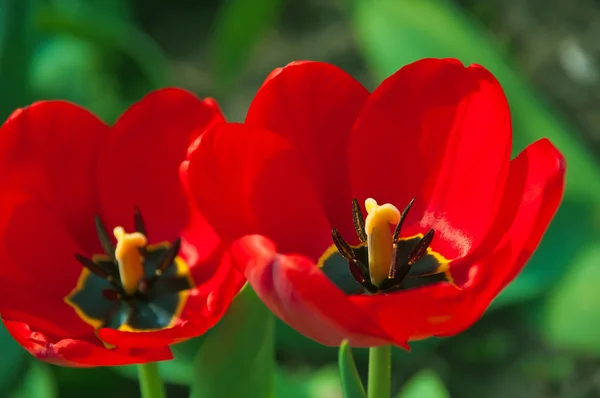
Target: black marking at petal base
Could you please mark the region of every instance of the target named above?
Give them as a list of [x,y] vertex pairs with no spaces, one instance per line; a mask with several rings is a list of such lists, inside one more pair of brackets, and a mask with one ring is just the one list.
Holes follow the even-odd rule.
[[351,261],[355,258],[354,252],[350,245],[347,243],[339,233],[337,229],[332,229],[332,239],[338,251],[346,260]]
[[411,265],[418,261],[425,254],[433,239],[435,233],[434,229],[430,229],[425,235],[417,244],[411,252],[408,257],[408,261],[409,265]]
[[357,199],[355,197],[352,201],[352,209],[354,226],[359,239],[363,243],[367,241],[367,236],[365,228],[365,221],[361,211],[361,209]]
[[95,220],[96,232],[104,252],[109,257],[114,260],[115,258],[115,247],[107,232],[105,227],[100,218],[99,215],[95,215]]
[[413,198],[405,208],[401,214],[400,219],[397,225],[393,234],[393,237],[392,242],[396,243],[398,239],[401,231],[402,226],[408,213],[410,210],[416,199],[416,197],[413,197]]
[[[122,290],[119,280],[111,282],[86,269],[80,278],[77,288],[70,293],[66,300],[69,304],[75,308],[79,316],[86,322],[95,328],[104,327],[125,330],[159,330],[169,326],[179,317],[181,309],[187,299],[187,291],[195,286],[189,274],[189,270],[181,258],[177,258],[172,261],[172,265],[167,267],[162,275],[154,280],[146,293],[139,291],[130,297]],[[173,245],[158,244],[148,246],[148,255],[143,261],[145,281],[154,276],[161,260],[166,257],[165,253],[169,252]],[[107,263],[108,259],[96,260],[96,265],[101,261]]]

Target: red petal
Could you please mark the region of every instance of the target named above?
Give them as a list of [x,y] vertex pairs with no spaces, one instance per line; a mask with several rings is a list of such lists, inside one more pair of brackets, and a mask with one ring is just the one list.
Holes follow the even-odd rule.
[[[457,333],[474,323],[483,313],[490,303],[520,272],[537,247],[558,208],[564,192],[564,181],[566,166],[564,156],[546,139],[542,139],[530,145],[511,162],[510,172],[497,223],[492,230],[492,236],[501,238],[493,253],[481,261],[481,271],[486,276],[466,286],[470,294],[469,301],[473,304],[462,309],[467,315],[444,334],[452,334]],[[511,224],[506,226],[506,220],[510,220]]]
[[302,334],[325,345],[336,346],[344,339],[349,339],[352,346],[365,347],[386,344],[396,344],[406,347],[406,341],[395,340],[385,333],[370,316],[352,304],[346,295],[333,284],[316,266],[313,262],[302,256],[277,254],[274,244],[263,237],[254,235],[242,238],[234,243],[230,250],[234,264],[244,271],[245,276],[263,302],[279,317]]
[[82,267],[74,258],[74,253],[81,253],[82,249],[70,238],[64,219],[46,204],[28,194],[15,191],[2,192],[3,203],[0,207],[0,260],[0,291],[2,296],[0,311],[6,317],[9,311],[25,314],[33,319],[28,320],[38,331],[72,337],[81,337],[94,334],[92,328],[81,320],[72,308],[65,303],[64,299],[76,286]]
[[357,81],[347,73],[330,64],[318,62],[295,62],[273,72],[267,79],[251,103],[245,123],[265,128],[286,138],[299,153],[309,176],[314,184],[326,215],[332,225],[349,237],[354,235],[351,217],[348,215],[351,208],[351,198],[347,167],[346,149],[350,131],[359,112],[369,96],[369,92]]
[[[71,103],[60,101],[36,102],[28,107],[15,112],[0,129],[0,187],[11,187],[30,194],[56,214],[67,227],[67,231],[78,244],[88,252],[99,247],[94,228],[93,214],[99,209],[93,178],[98,149],[102,144],[109,128],[88,111]],[[36,224],[29,224],[30,229]]]
[[150,350],[146,349],[108,349],[98,345],[75,339],[52,339],[41,333],[31,331],[28,325],[18,322],[4,321],[5,326],[14,339],[38,359],[51,363],[64,366],[80,367],[101,366],[114,366],[144,363],[172,359],[172,354],[167,346]]
[[291,148],[290,143],[278,135],[257,127],[238,124],[219,124],[203,135],[194,151],[189,156],[189,163],[182,164],[182,178],[187,180],[199,210],[224,241],[231,241],[246,234],[259,233],[272,237],[286,251],[298,252],[317,258],[331,245],[330,226],[324,214],[315,190],[303,169],[299,155]]
[[564,189],[564,159],[548,140],[541,140],[531,145],[511,162],[509,175],[498,219],[500,229],[494,227],[493,234],[502,233],[502,240],[493,253],[482,259],[476,252],[453,266],[453,275],[463,290],[447,285],[439,285],[381,296],[353,296],[351,300],[375,317],[386,330],[397,338],[405,337],[414,340],[436,335],[441,336],[453,335],[465,329],[479,319],[492,300],[519,272],[539,242],[559,204]]
[[184,191],[180,183],[178,172],[180,163],[185,159],[187,148],[194,139],[212,124],[224,121],[223,117],[213,100],[201,101],[189,92],[171,88],[152,92],[130,108],[122,115],[111,130],[110,137],[99,159],[98,183],[106,225],[110,228],[120,225],[128,229],[133,229],[133,210],[135,206],[139,207],[147,227],[149,238],[152,242],[175,239],[179,235],[188,222],[189,210]]
[[435,228],[437,234],[432,247],[447,257],[463,256],[481,241],[492,224],[497,212],[508,169],[511,144],[511,125],[508,105],[502,89],[496,79],[482,67],[474,65],[466,68],[456,60],[425,59],[404,67],[383,82],[372,94],[358,118],[349,143],[349,166],[354,195],[362,200],[371,196],[381,203],[390,202],[399,207],[405,206],[414,195],[418,198],[406,221],[405,235],[426,231],[430,227]]

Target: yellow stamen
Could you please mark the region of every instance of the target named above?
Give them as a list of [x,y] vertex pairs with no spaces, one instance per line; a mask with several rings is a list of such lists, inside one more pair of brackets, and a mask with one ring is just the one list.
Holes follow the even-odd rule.
[[370,198],[365,201],[365,207],[368,214],[365,221],[365,228],[367,236],[369,270],[371,282],[374,286],[379,286],[383,280],[387,278],[390,268],[393,252],[392,232],[390,228],[390,224],[397,224],[400,219],[400,213],[398,209],[391,204],[383,204],[380,207],[374,199]]
[[138,249],[146,246],[147,242],[145,235],[139,232],[130,233],[126,233],[122,227],[117,227],[112,231],[117,241],[115,256],[119,266],[119,270],[121,281],[124,291],[128,294],[133,294],[137,291],[139,282],[144,275],[144,271],[142,263],[142,257]]

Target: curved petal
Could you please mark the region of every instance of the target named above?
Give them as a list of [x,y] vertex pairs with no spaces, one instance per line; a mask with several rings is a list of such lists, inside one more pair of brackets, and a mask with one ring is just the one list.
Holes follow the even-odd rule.
[[317,259],[331,244],[330,225],[324,214],[315,190],[303,169],[298,153],[294,151],[289,142],[276,134],[257,127],[240,124],[219,124],[202,136],[192,152],[188,155],[189,161],[182,164],[182,177],[187,183],[199,210],[226,244],[246,234],[259,233],[272,237],[283,250],[302,253]]
[[82,321],[64,299],[77,285],[82,266],[75,261],[74,253],[82,253],[82,248],[72,239],[62,218],[48,205],[30,193],[14,191],[3,191],[2,196],[3,202],[0,208],[0,294],[1,298],[0,311],[5,318],[10,311],[29,315],[28,322],[40,332],[75,338],[93,335],[93,328]]
[[275,71],[269,76],[256,95],[249,108],[245,123],[265,128],[282,136],[288,140],[301,157],[308,175],[313,183],[330,224],[338,229],[345,235],[353,231],[352,219],[349,215],[351,207],[351,197],[347,166],[347,144],[352,126],[369,95],[368,91],[350,75],[333,65],[320,62],[304,62],[293,62]]
[[499,82],[485,69],[476,65],[465,68],[458,60],[424,59],[404,67],[384,81],[372,94],[358,118],[349,141],[349,166],[354,195],[361,200],[371,196],[381,203],[388,202],[403,208],[414,196],[418,197],[405,223],[405,236],[433,228],[437,231],[432,247],[449,259],[464,256],[484,238],[496,215],[507,175],[511,148],[511,124],[508,104]]
[[[465,316],[460,318],[445,331],[444,335],[457,333],[468,327],[480,317],[494,298],[518,275],[537,247],[556,212],[562,199],[565,181],[566,163],[562,154],[546,139],[542,139],[527,147],[511,163],[510,172],[497,223],[492,230],[492,238],[497,237],[501,238],[493,252],[481,261],[482,272],[486,276],[466,286],[469,301],[472,305],[463,308]],[[506,225],[506,219],[511,221],[510,226]]]
[[244,272],[247,279],[263,302],[279,317],[302,334],[325,345],[336,346],[344,339],[349,339],[351,346],[366,347],[387,344],[396,344],[407,348],[406,340],[395,340],[382,330],[370,315],[352,304],[348,297],[331,282],[308,258],[297,255],[286,255],[278,254],[273,243],[261,236],[254,235],[242,238],[234,243],[230,249],[233,263]]
[[208,127],[224,120],[214,100],[201,101],[192,94],[180,89],[169,88],[152,92],[128,109],[119,119],[111,130],[109,139],[100,156],[97,176],[99,192],[105,222],[109,228],[122,225],[125,229],[133,229],[133,211],[136,206],[140,209],[147,227],[150,241],[157,242],[166,240],[171,241],[177,237],[188,223],[189,208],[185,194],[179,180],[178,171],[180,163],[185,159],[187,149],[190,143]]
[[172,354],[167,346],[150,350],[146,349],[108,349],[99,345],[75,339],[56,339],[34,331],[26,323],[7,321],[2,321],[13,338],[35,357],[40,360],[58,365],[76,367],[107,366],[114,366],[145,363],[172,359]]
[[0,129],[0,188],[5,189],[15,189],[28,193],[53,210],[67,227],[67,231],[76,242],[87,252],[99,248],[95,234],[93,215],[99,207],[93,178],[98,149],[103,143],[109,128],[91,113],[76,105],[62,101],[44,101],[35,103],[26,108],[15,111]]
[[550,221],[557,209],[563,193],[565,168],[563,157],[548,140],[540,140],[527,148],[511,163],[507,186],[499,212],[498,225],[491,231],[502,238],[494,251],[484,257],[476,252],[453,266],[453,276],[460,289],[448,284],[441,284],[383,296],[355,296],[350,298],[354,303],[377,318],[388,333],[413,340],[436,336],[446,336],[455,334],[467,328],[479,319],[492,300],[520,271],[538,244]]

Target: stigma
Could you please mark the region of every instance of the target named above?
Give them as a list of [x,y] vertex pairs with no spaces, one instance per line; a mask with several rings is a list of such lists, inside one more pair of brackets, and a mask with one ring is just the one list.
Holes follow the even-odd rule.
[[399,223],[401,215],[399,210],[393,205],[388,203],[380,205],[373,198],[368,198],[365,202],[365,207],[367,211],[367,216],[365,222],[365,231],[367,236],[368,252],[368,265],[371,283],[377,287],[388,277],[394,250],[390,225],[395,225]]
[[139,284],[144,275],[143,258],[140,252],[147,244],[147,239],[145,235],[139,232],[128,233],[121,227],[117,227],[112,231],[117,241],[115,249],[115,257],[117,261],[121,283],[126,294],[133,295],[138,289]]

